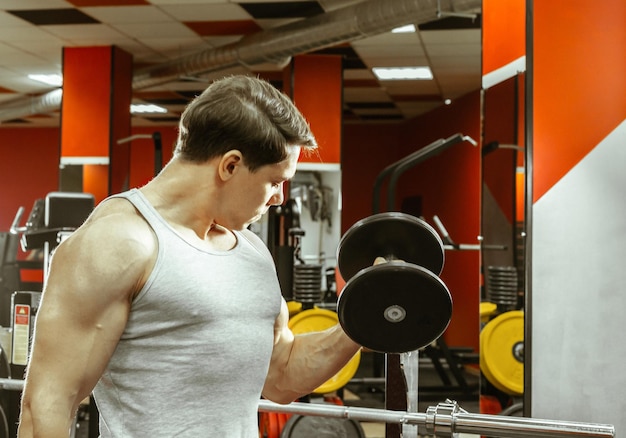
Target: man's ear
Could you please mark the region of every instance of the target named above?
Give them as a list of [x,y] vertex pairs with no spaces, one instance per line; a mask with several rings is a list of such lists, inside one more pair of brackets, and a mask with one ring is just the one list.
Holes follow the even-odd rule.
[[240,151],[236,150],[230,150],[223,155],[219,163],[218,173],[219,173],[221,179],[225,181],[231,178],[238,172],[243,164],[243,157]]

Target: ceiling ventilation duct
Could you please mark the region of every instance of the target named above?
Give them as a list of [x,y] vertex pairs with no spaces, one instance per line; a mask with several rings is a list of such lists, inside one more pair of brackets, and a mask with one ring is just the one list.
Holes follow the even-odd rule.
[[[293,56],[384,33],[396,27],[408,24],[419,24],[435,20],[447,15],[459,15],[479,13],[482,0],[368,0],[310,18],[274,28],[244,37],[235,43],[186,56],[170,62],[134,71],[132,86],[134,90],[147,88],[184,77],[223,70],[241,65],[248,67],[264,63],[284,64]],[[0,110],[0,121],[57,110],[60,106],[60,89],[38,97],[8,103],[6,107]]]
[[182,76],[190,76],[217,71],[240,65],[249,66],[265,63],[284,64],[294,55],[306,53],[343,43],[381,34],[403,25],[424,23],[435,20],[446,14],[467,13],[480,10],[481,0],[369,0],[307,19],[271,29],[244,37],[236,43],[186,56],[174,61],[134,72],[133,89],[140,89],[177,79]]
[[59,109],[61,105],[62,95],[62,89],[59,88],[42,95],[29,97],[7,102],[0,106],[0,121],[5,121],[36,114],[43,114],[55,111]]

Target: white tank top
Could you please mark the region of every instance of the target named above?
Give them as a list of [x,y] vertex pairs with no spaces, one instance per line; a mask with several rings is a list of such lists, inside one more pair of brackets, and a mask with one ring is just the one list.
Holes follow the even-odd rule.
[[93,393],[100,413],[100,432],[102,438],[215,437],[258,438],[257,407],[267,372],[273,344],[274,323],[280,309],[280,289],[271,255],[259,239],[253,244],[240,232],[235,232],[237,243],[233,249],[223,252],[210,252],[191,245],[169,226],[137,189],[115,196],[128,199],[152,227],[158,239],[158,257],[152,273],[132,304],[129,320],[112,358]]

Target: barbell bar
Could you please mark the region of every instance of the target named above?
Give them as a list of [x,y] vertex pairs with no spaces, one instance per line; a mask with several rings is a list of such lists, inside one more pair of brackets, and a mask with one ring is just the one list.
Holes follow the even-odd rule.
[[444,403],[429,407],[425,413],[414,413],[381,409],[296,402],[288,404],[279,404],[266,400],[260,400],[258,409],[262,412],[273,412],[336,418],[343,418],[369,422],[379,422],[399,424],[411,424],[425,427],[428,434],[437,437],[450,437],[457,433],[463,433],[514,438],[539,437],[545,438],[586,437],[598,438],[615,436],[614,425],[563,421],[469,413],[460,408],[456,402],[448,400]]
[[[457,433],[463,433],[514,438],[538,437],[547,438],[580,437],[600,438],[615,437],[615,429],[613,425],[606,424],[577,422],[469,413],[460,408],[456,402],[448,400],[444,403],[429,407],[425,413],[414,413],[381,409],[323,404],[295,402],[288,404],[279,404],[261,398],[258,405],[259,412],[273,412],[336,418],[343,418],[369,422],[379,422],[399,424],[411,424],[425,427],[428,433],[436,437],[450,437]],[[21,391],[25,381],[17,379],[0,378],[0,389]]]

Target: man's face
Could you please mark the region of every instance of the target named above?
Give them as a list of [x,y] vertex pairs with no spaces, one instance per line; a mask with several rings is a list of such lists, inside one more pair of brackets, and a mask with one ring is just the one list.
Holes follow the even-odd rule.
[[294,176],[301,148],[297,146],[288,148],[288,155],[286,159],[278,163],[263,166],[254,172],[250,172],[244,164],[233,181],[235,183],[233,193],[234,209],[229,216],[233,219],[233,226],[227,228],[241,229],[258,220],[266,213],[271,206],[282,204],[284,199],[283,191],[285,183]]

